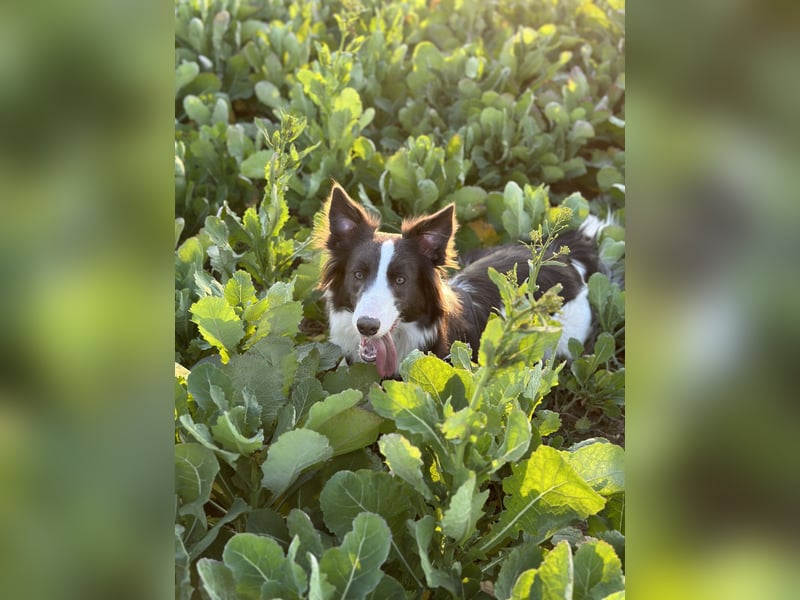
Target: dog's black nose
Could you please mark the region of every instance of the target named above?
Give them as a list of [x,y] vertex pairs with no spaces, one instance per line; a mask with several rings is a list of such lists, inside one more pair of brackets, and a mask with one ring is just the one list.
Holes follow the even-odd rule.
[[376,334],[380,327],[380,323],[379,319],[374,318],[370,317],[360,317],[357,321],[357,328],[363,336],[371,336]]

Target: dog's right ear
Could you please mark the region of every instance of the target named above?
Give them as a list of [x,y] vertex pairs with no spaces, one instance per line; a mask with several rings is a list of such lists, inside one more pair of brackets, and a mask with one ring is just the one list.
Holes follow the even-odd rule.
[[334,183],[330,197],[328,211],[329,230],[331,235],[339,238],[343,238],[354,234],[359,228],[366,227],[373,230],[377,229],[378,223],[364,209],[352,200],[338,183]]

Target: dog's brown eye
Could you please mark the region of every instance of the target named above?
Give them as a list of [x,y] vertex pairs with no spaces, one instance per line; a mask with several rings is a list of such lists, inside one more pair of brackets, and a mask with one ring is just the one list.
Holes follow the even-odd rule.
[[362,271],[358,271],[358,270],[354,272],[353,275],[357,280],[362,280],[364,277],[364,275]]
[[395,284],[398,285],[402,285],[406,282],[406,278],[403,276],[397,276],[395,279]]

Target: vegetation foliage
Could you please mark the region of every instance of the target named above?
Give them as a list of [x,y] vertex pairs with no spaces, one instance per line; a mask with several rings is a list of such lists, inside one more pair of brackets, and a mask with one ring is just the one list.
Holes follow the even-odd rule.
[[[439,2],[176,0],[175,445],[176,493],[176,598],[624,598],[624,293],[619,283],[624,264],[624,4],[618,0],[443,0]],[[571,342],[572,361],[557,361],[551,356],[560,332],[550,316],[561,304],[557,288],[540,292],[493,272],[504,299],[504,316],[493,315],[484,333],[477,364],[464,344],[455,343],[448,361],[416,352],[403,361],[399,380],[380,381],[373,365],[342,365],[340,350],[328,342],[318,284],[323,255],[312,243],[315,221],[333,178],[381,216],[387,228],[397,230],[403,216],[429,212],[455,201],[460,224],[459,251],[519,240],[529,241],[534,272],[557,232],[613,210],[617,224],[605,229],[598,243],[610,273],[591,276],[588,294],[601,331],[585,347]]]

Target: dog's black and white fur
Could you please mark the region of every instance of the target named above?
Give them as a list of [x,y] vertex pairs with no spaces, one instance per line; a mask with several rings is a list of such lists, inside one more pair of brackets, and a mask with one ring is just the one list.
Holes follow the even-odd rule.
[[[448,356],[450,345],[456,340],[467,342],[476,353],[482,332],[492,311],[500,310],[502,305],[498,290],[486,273],[489,266],[504,274],[516,266],[519,282],[527,279],[531,250],[523,244],[503,246],[475,253],[468,264],[448,281],[444,270],[457,267],[453,240],[457,225],[452,204],[429,216],[404,221],[400,234],[378,232],[380,222],[352,200],[338,184],[334,184],[326,206],[327,228],[321,238],[328,255],[320,285],[327,301],[331,341],[341,348],[348,361],[375,363],[381,377],[391,377],[397,373],[400,361],[413,350],[430,351],[441,357]],[[571,336],[584,343],[593,328],[586,281],[599,267],[595,238],[600,222],[593,218],[581,230],[563,234],[556,245],[570,247],[569,256],[558,258],[564,266],[545,265],[541,268],[537,282],[540,290],[547,290],[557,283],[562,283],[563,308],[556,317],[562,324],[562,336],[557,349],[559,355],[568,356],[567,343]]]

